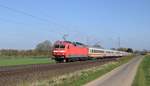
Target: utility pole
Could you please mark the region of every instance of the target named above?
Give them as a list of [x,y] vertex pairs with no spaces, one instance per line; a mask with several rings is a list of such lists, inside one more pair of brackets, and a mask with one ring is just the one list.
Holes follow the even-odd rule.
[[121,44],[120,35],[118,38],[118,47],[121,48]]
[[86,40],[87,45],[89,45],[89,37],[87,35]]

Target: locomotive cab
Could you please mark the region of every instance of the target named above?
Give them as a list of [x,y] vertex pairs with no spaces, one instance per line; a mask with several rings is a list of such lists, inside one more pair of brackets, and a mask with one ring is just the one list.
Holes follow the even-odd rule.
[[52,53],[55,58],[56,61],[60,62],[64,61],[62,62],[66,62],[67,59],[66,58],[67,48],[68,50],[69,46],[66,42],[60,41],[58,41],[54,44],[53,51]]
[[66,45],[62,44],[55,44],[53,50],[53,55],[57,57],[60,57],[65,56]]
[[53,49],[53,53],[52,51],[54,57],[56,57],[54,59],[59,62],[67,62],[79,60],[87,57],[88,55],[88,48],[87,48],[83,45],[81,45],[81,44],[77,42],[63,41],[59,41],[55,42]]

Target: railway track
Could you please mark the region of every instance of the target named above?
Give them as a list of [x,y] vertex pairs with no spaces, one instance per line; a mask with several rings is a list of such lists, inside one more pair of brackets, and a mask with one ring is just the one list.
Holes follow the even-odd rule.
[[0,86],[15,86],[20,83],[33,82],[37,80],[47,79],[50,78],[65,74],[69,73],[83,69],[89,68],[92,67],[101,65],[106,63],[110,61],[116,61],[115,57],[110,59],[100,59],[96,61],[86,61],[78,62],[66,63],[50,64],[44,64],[28,65],[15,66],[9,67],[0,67]]

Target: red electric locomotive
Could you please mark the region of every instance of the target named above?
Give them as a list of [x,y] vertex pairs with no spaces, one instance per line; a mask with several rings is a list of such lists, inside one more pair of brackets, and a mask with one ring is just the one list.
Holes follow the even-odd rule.
[[53,52],[52,52],[55,57],[54,59],[59,62],[66,62],[70,61],[83,60],[87,59],[88,55],[88,49],[84,44],[77,42],[63,41],[56,41],[54,44]]

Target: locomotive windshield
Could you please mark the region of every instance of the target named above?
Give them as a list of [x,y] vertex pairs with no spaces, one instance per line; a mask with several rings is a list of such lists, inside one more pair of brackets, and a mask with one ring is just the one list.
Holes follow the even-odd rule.
[[63,45],[55,45],[54,48],[65,48],[65,46]]
[[60,48],[65,48],[65,46],[64,45],[60,45]]
[[59,48],[59,45],[55,45],[54,48]]

